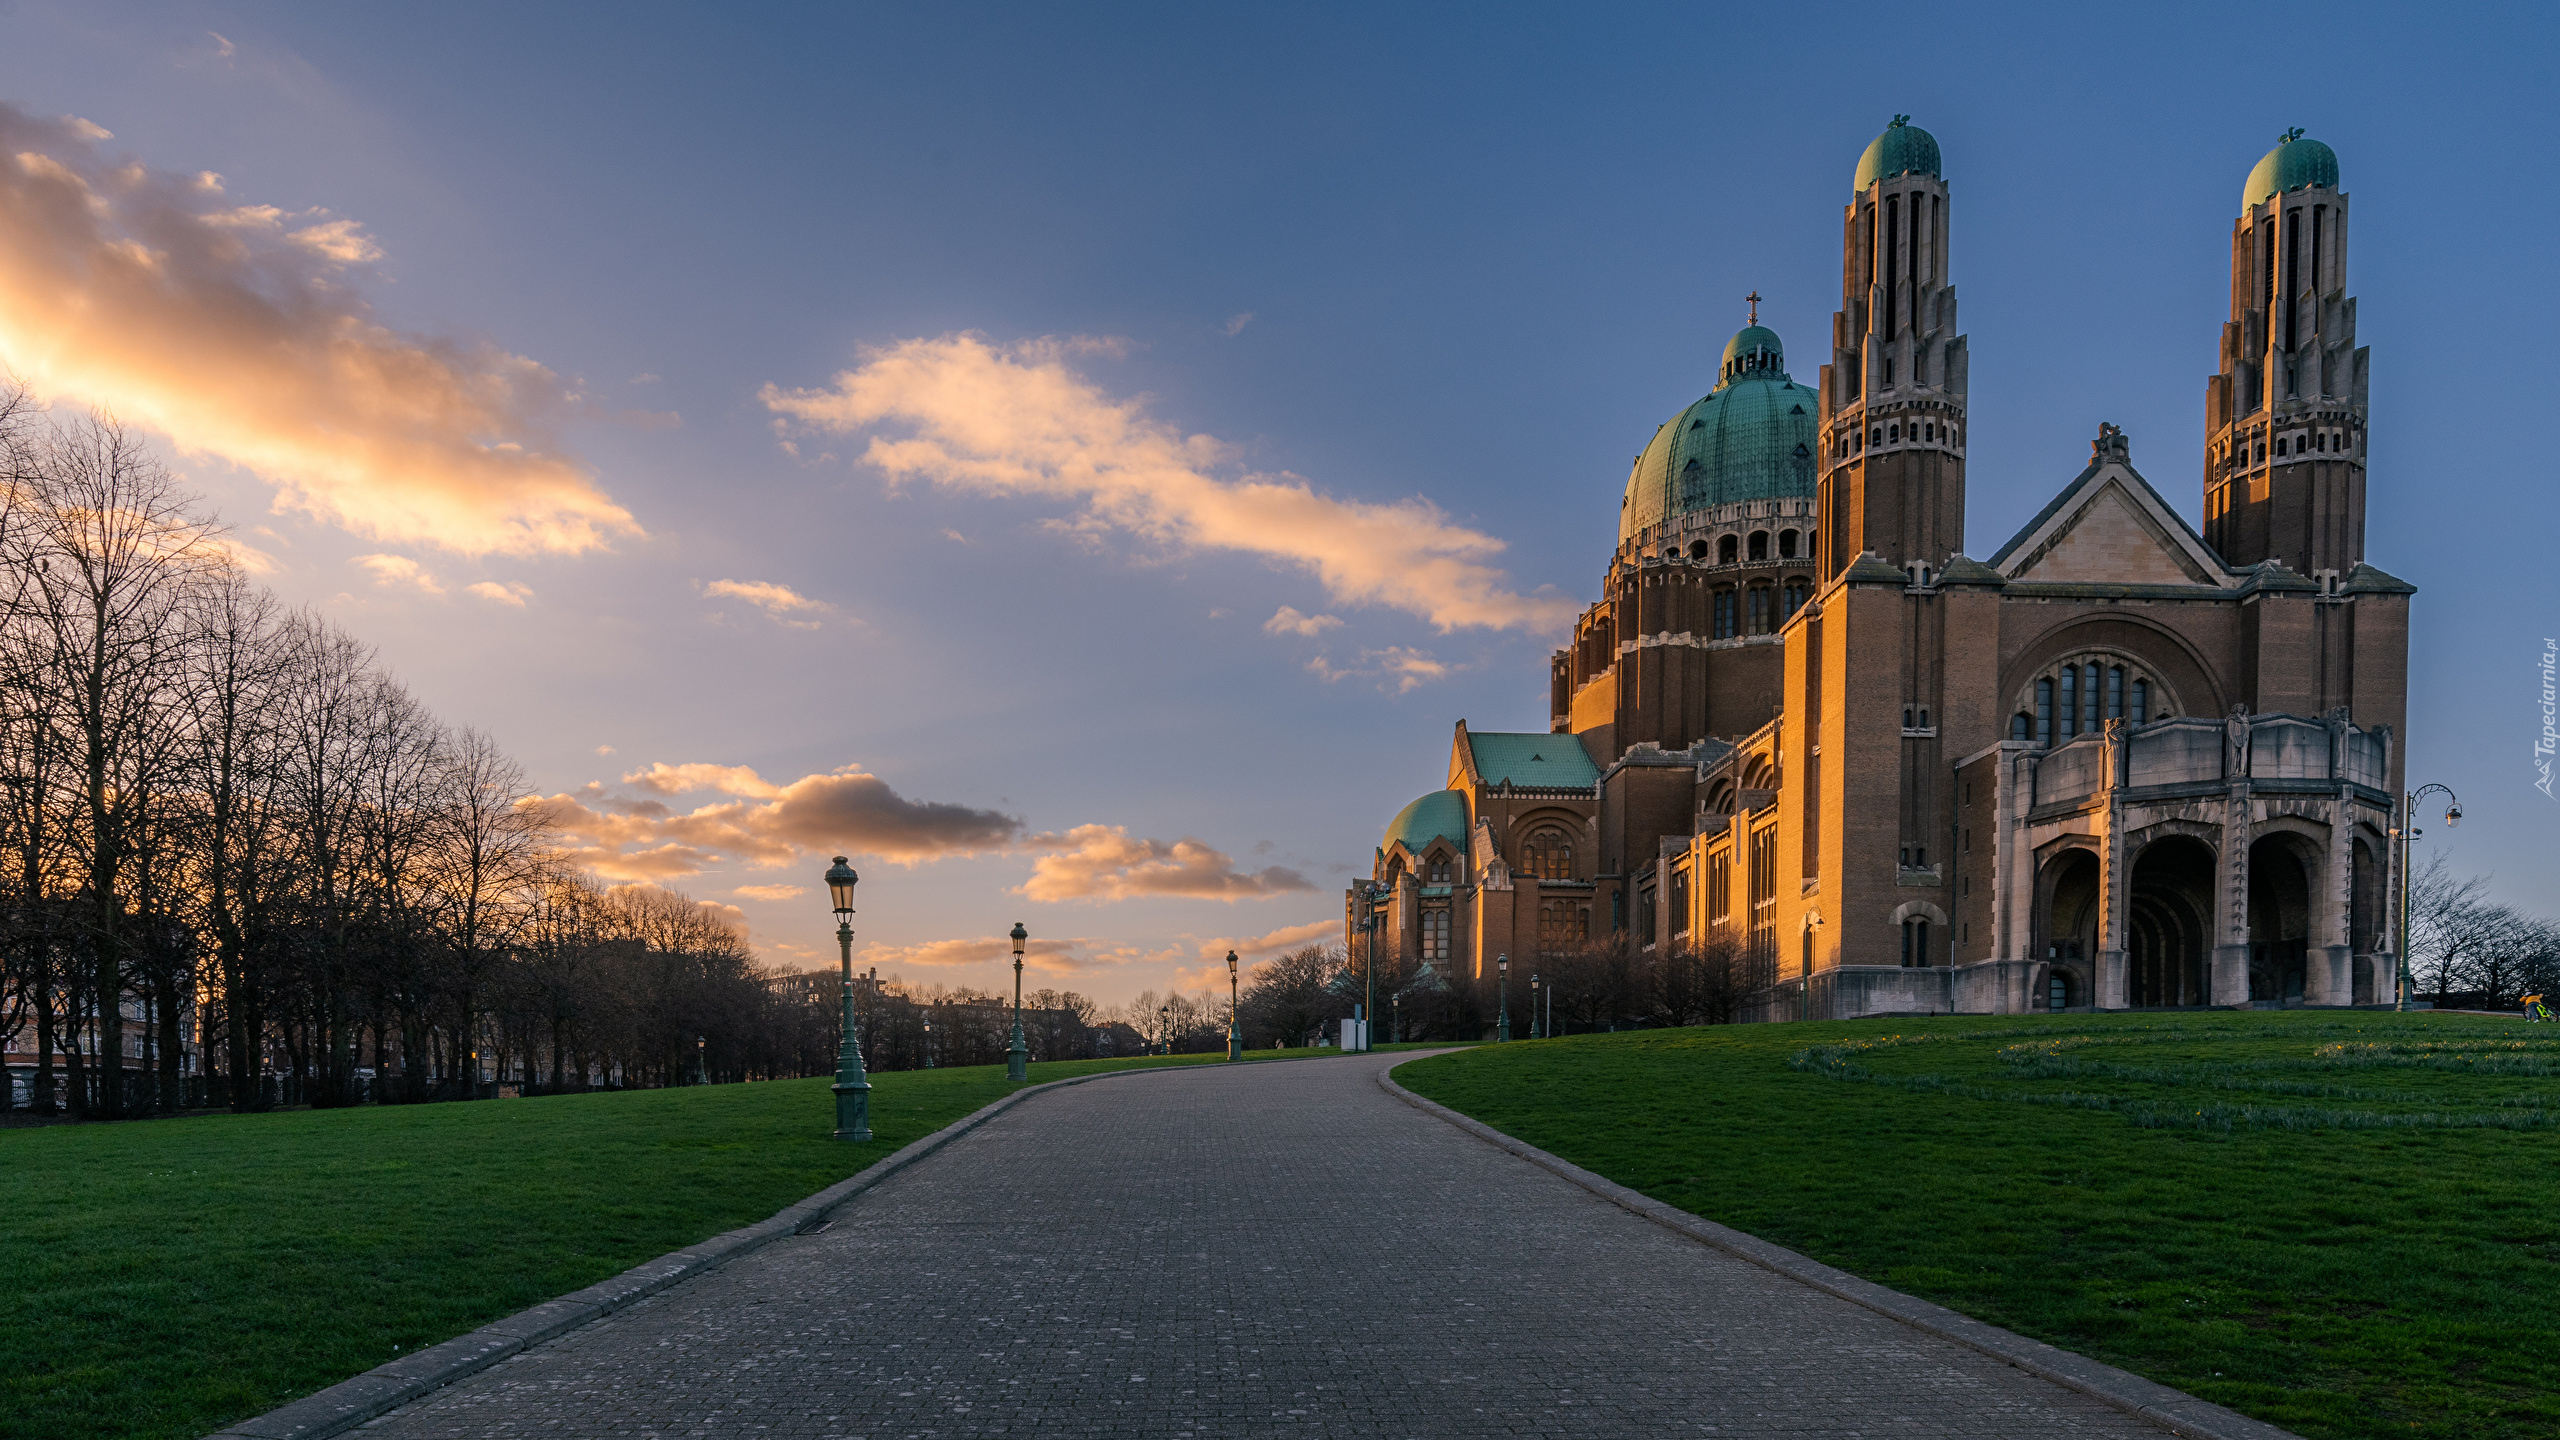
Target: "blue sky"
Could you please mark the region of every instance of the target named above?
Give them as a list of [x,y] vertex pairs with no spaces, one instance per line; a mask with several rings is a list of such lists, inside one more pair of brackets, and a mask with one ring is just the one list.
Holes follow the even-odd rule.
[[[2543,10],[2030,7],[1914,15],[1906,8],[769,8],[76,6],[0,9],[0,103],[105,129],[88,153],[171,178],[218,172],[223,206],[276,208],[261,235],[335,306],[472,373],[517,356],[559,378],[500,416],[589,540],[492,542],[463,511],[422,521],[371,490],[320,498],[240,420],[164,405],[173,460],[273,562],[269,584],[338,615],[449,720],[488,727],[548,794],[586,795],[619,856],[677,846],[631,871],[740,908],[767,955],[795,965],[832,958],[816,882],[827,805],[904,826],[865,867],[864,942],[909,979],[993,983],[990,939],[1017,918],[1051,944],[1048,978],[1112,999],[1189,976],[1229,943],[1317,933],[1389,815],[1443,778],[1450,727],[1544,729],[1551,618],[1594,596],[1630,454],[1706,385],[1750,289],[1808,378],[1838,294],[1839,216],[1858,151],[1897,112],[1938,136],[1955,205],[1952,267],[1973,355],[1969,551],[1986,556],[2082,465],[2100,420],[2129,431],[2136,465],[2192,520],[2231,225],[2248,167],[2292,124],[2335,147],[2356,208],[2349,276],[2375,377],[2368,559],[2417,584],[2410,773],[2456,785],[2467,808],[2453,857],[2543,911],[2560,872],[2560,807],[2531,788],[2541,636],[2560,633],[2560,512],[2540,449],[2553,377],[2552,190],[2525,163],[2553,113],[2552,22]],[[1137,480],[1102,490],[1004,473],[1099,443]],[[1046,450],[1007,449],[971,427],[1048,397]],[[1382,560],[1376,538],[1402,532],[1438,567]],[[863,460],[877,436],[932,443],[886,465]],[[646,808],[714,812],[679,839]]]

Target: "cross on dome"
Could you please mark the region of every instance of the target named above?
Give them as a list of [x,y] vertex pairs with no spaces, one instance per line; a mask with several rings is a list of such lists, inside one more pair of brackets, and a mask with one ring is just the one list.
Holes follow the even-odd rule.
[[1757,306],[1761,298],[1756,289],[1746,297],[1750,307],[1747,322],[1752,325],[1757,325]]

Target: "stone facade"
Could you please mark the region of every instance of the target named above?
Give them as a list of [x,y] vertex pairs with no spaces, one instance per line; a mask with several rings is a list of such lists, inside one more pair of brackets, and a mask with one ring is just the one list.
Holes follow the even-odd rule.
[[2293,135],[2252,174],[2233,240],[2232,316],[2208,393],[2202,535],[2134,470],[2128,437],[2102,424],[2085,468],[1986,562],[1964,555],[1967,355],[1948,278],[1954,211],[1934,140],[1899,120],[1869,149],[1843,220],[1843,293],[1827,362],[1809,387],[1786,375],[1776,336],[1754,324],[1735,338],[1717,391],[1673,420],[1639,458],[1601,595],[1551,662],[1551,736],[1457,734],[1434,824],[1393,826],[1345,906],[1353,939],[1371,913],[1407,956],[1465,975],[1618,931],[1650,949],[1731,941],[1757,966],[1756,1018],[2131,1007],[2386,1003],[2391,997],[2389,836],[2401,790],[2409,587],[2364,560],[2366,361],[2344,285],[2347,202],[2327,148]]

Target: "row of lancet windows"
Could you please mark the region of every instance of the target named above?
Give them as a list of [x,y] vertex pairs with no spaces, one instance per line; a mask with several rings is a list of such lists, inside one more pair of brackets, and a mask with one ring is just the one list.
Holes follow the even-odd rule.
[[1934,421],[1893,422],[1870,425],[1864,444],[1855,430],[1845,432],[1835,440],[1835,456],[1844,458],[1861,451],[1868,444],[1902,443],[1907,437],[1910,441],[1925,443],[1943,443],[1953,446],[1957,443],[1957,432],[1953,426],[1942,426]]
[[[1739,564],[1743,551],[1742,537],[1727,534],[1712,547],[1704,538],[1692,543],[1687,556],[1693,561],[1706,561],[1712,553],[1716,564]],[[1763,530],[1753,532],[1748,539],[1748,559],[1754,563],[1770,560],[1771,533]],[[1799,554],[1800,532],[1788,529],[1776,533],[1776,558],[1795,559]],[[1664,551],[1664,559],[1677,558],[1681,552],[1676,546]]]
[[2154,686],[2146,677],[2122,664],[2098,659],[2069,662],[2033,683],[2031,705],[2013,715],[2010,739],[2049,746],[2102,729],[2105,720],[2120,719],[2136,724],[2170,717],[2164,696],[2155,703]]
[[[2349,431],[2341,430],[2315,430],[2306,434],[2275,438],[2273,452],[2275,458],[2314,453],[2346,453],[2350,447]],[[2226,445],[2222,459],[2225,464],[2266,462],[2269,458],[2268,442],[2262,437],[2253,444],[2246,438]]]
[[1713,639],[1730,639],[1746,633],[1754,635],[1773,633],[1781,623],[1804,605],[1810,594],[1810,581],[1799,577],[1787,580],[1783,586],[1755,586],[1739,591],[1729,589],[1717,591],[1713,598]]

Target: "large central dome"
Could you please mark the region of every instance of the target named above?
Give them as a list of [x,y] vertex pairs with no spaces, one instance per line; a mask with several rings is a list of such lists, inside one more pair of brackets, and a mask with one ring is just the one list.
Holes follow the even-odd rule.
[[1623,545],[1682,515],[1751,500],[1812,497],[1815,493],[1815,452],[1819,431],[1817,394],[1794,382],[1785,370],[1779,336],[1756,323],[1737,333],[1726,347],[1717,388],[1659,429],[1633,468],[1622,508],[1619,540]]

